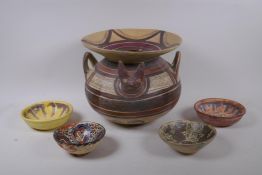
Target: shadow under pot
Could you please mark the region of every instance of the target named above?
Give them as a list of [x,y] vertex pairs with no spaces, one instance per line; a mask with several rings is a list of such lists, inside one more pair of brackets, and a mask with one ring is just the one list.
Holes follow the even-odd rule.
[[161,116],[175,106],[180,96],[181,88],[180,80],[178,75],[181,53],[177,52],[172,64],[167,62],[159,56],[170,51],[175,49],[181,42],[181,38],[174,34],[165,31],[146,29],[116,29],[96,33],[84,37],[82,41],[86,47],[106,57],[99,63],[89,51],[84,56],[83,65],[86,79],[85,90],[87,98],[91,106],[98,112],[102,114],[109,120],[118,124],[133,125],[148,123]]

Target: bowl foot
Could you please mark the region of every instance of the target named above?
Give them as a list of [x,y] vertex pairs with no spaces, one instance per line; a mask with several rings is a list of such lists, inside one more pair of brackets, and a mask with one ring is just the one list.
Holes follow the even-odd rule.
[[70,153],[70,154],[75,157],[82,157],[88,154],[89,154],[89,152],[87,153],[80,154],[76,154]]
[[197,151],[189,152],[184,152],[176,150],[176,152],[178,152],[180,154],[187,156],[195,154]]

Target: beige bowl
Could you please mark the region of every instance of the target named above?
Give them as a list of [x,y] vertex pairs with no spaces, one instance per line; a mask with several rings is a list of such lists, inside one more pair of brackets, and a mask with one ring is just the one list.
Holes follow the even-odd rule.
[[216,129],[210,125],[205,124],[205,123],[186,120],[176,120],[178,121],[173,121],[165,123],[161,126],[159,130],[159,134],[162,140],[164,141],[170,146],[177,151],[184,154],[191,154],[195,153],[200,149],[211,142],[214,138],[216,135]]
[[85,36],[82,40],[84,46],[104,56],[108,59],[112,61],[117,62],[120,60],[125,63],[137,63],[145,61],[155,58],[161,55],[169,52],[173,50],[179,46],[182,41],[181,37],[173,33],[168,32],[160,30],[152,29],[112,29],[98,32]]

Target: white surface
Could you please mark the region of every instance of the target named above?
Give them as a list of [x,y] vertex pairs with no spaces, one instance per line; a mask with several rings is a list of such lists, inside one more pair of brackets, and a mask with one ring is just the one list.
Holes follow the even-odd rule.
[[[261,175],[262,147],[261,131],[262,133],[261,100],[262,51],[261,47],[262,39],[262,4],[260,0],[215,0],[151,1],[147,0],[77,1],[52,1],[48,0],[36,1],[7,1],[0,1],[0,126],[1,140],[0,149],[1,175],[8,174],[81,174],[129,174],[173,174],[182,175],[210,173],[214,175],[228,174],[233,175]],[[82,67],[82,57],[86,50],[79,40],[85,35],[93,32],[111,28],[126,28],[128,27],[156,28],[178,33],[184,38],[183,43],[179,49],[183,54],[180,74],[183,85],[180,101],[174,109],[163,117],[150,124],[133,128],[126,128],[110,123],[98,114],[88,105],[84,92],[84,77]],[[207,97],[223,97],[237,100],[246,106],[248,112],[240,122],[231,127],[225,128],[218,128],[218,135],[212,143],[193,156],[183,156],[173,151],[159,138],[157,131],[161,123],[166,121],[184,118],[198,120],[192,108],[195,101]],[[40,132],[30,129],[20,118],[20,112],[26,105],[46,99],[58,99],[67,101],[73,104],[75,110],[74,119],[97,121],[105,126],[107,130],[107,135],[104,141],[96,150],[86,157],[76,158],[69,155],[57,146],[52,137],[52,132]],[[163,57],[171,61],[175,53],[173,52]]]

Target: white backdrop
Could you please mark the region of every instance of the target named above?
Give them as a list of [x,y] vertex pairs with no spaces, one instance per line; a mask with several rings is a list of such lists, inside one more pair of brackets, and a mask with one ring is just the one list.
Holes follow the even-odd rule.
[[[79,1],[59,0],[55,1],[47,0],[16,0],[0,0],[0,9],[0,129],[1,137],[0,150],[1,174],[71,174],[75,173],[116,174],[177,174],[182,175],[211,173],[215,175],[227,174],[234,175],[256,175],[262,172],[261,166],[262,156],[261,145],[262,119],[261,114],[262,82],[261,78],[262,72],[262,51],[261,47],[262,39],[262,4],[260,0],[162,0],[157,1],[143,0],[113,0]],[[84,77],[82,67],[82,56],[86,50],[82,45],[80,41],[83,36],[97,31],[113,28],[129,28],[155,28],[175,32],[183,37],[183,43],[179,49],[182,53],[182,61],[180,69],[180,74],[182,82],[182,95],[176,107],[163,117],[147,125],[131,128],[122,127],[108,122],[88,105],[84,92]],[[194,102],[205,97],[223,97],[239,101],[247,107],[247,113],[239,123],[227,128],[218,128],[218,135],[212,143],[193,156],[183,156],[170,149],[158,136],[157,131],[162,122],[178,119],[187,119],[198,120],[193,109]],[[73,104],[75,112],[72,119],[97,121],[107,128],[107,136],[98,148],[87,156],[80,158],[72,157],[58,147],[52,137],[52,132],[38,132],[28,127],[20,117],[20,111],[28,104],[49,99],[56,99],[68,101]],[[171,62],[175,52],[163,56]],[[96,54],[99,60],[102,58]]]

